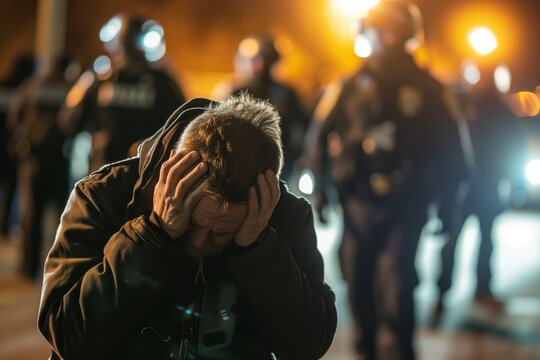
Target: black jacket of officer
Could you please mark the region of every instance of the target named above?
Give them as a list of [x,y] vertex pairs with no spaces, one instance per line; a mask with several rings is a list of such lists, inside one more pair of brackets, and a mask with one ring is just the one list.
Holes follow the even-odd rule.
[[91,170],[104,164],[135,155],[137,146],[142,140],[151,135],[163,125],[163,121],[179,106],[185,101],[184,95],[174,79],[165,71],[154,66],[146,60],[144,50],[140,48],[140,41],[146,22],[142,19],[124,17],[117,39],[110,40],[113,45],[106,43],[106,48],[110,51],[111,58],[99,57],[94,64],[94,72],[85,72],[72,90],[66,102],[66,110],[61,119],[61,126],[70,136],[84,129],[93,133]]

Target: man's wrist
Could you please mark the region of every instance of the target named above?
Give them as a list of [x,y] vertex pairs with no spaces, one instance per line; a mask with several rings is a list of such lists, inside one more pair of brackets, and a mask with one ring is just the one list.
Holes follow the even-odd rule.
[[150,225],[154,231],[155,231],[166,237],[172,241],[172,237],[165,231],[161,225],[156,213],[153,210],[148,218]]
[[268,226],[259,234],[254,242],[254,243],[258,243],[262,241],[268,234],[270,230],[270,228],[272,227]]
[[235,240],[235,244],[240,247],[243,248],[247,248],[259,243],[268,233],[270,226],[268,226],[262,230],[256,237],[253,241],[249,242],[239,242]]
[[250,252],[256,248],[263,240],[268,234],[270,230],[270,226],[268,226],[261,232],[253,242],[249,244],[244,246],[240,245],[235,241],[233,246],[232,246],[230,251],[231,255],[239,256],[240,255],[244,255]]

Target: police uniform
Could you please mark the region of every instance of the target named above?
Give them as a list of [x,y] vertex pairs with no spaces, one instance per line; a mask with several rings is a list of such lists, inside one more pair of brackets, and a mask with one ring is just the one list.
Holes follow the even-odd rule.
[[71,108],[62,121],[64,128],[73,133],[85,129],[93,134],[92,153],[90,163],[90,170],[95,170],[104,164],[120,160],[134,155],[138,142],[151,135],[164,124],[170,114],[186,100],[183,93],[173,79],[164,71],[152,68],[146,61],[142,61],[130,63],[121,68],[112,70],[112,74],[105,79],[101,79],[88,72],[83,75],[72,91],[74,98],[79,90],[86,93],[77,104],[67,104]]
[[442,296],[451,288],[455,251],[458,238],[463,225],[468,216],[475,214],[479,219],[480,241],[477,266],[477,282],[475,294],[476,299],[480,300],[493,297],[490,286],[492,275],[490,262],[493,246],[491,234],[494,220],[504,209],[503,205],[500,200],[498,187],[501,179],[512,177],[514,170],[512,166],[522,158],[522,138],[517,126],[515,117],[510,110],[502,101],[493,81],[488,73],[484,73],[481,80],[463,100],[470,136],[472,155],[472,164],[469,170],[468,188],[459,210],[458,217],[441,252],[441,273],[437,283],[440,293],[438,312],[442,311]]
[[280,60],[280,55],[275,46],[273,37],[264,34],[255,34],[245,38],[240,42],[235,58],[235,68],[238,78],[218,85],[214,91],[214,95],[219,98],[224,98],[230,95],[237,95],[245,90],[256,98],[267,100],[275,106],[281,117],[281,123],[284,163],[280,177],[286,181],[290,181],[293,174],[295,161],[301,156],[303,150],[304,136],[309,120],[308,114],[304,110],[296,92],[293,88],[278,81],[272,76],[272,67]]
[[343,210],[344,236],[340,248],[340,257],[343,275],[348,284],[352,310],[358,329],[356,343],[357,350],[368,359],[376,357],[375,340],[380,323],[387,324],[394,335],[397,348],[403,359],[414,358],[412,339],[414,327],[413,289],[418,281],[414,263],[419,236],[426,219],[426,207],[444,188],[444,179],[452,173],[450,160],[460,151],[452,143],[458,141],[457,128],[443,100],[443,87],[426,72],[419,69],[410,55],[402,54],[398,63],[391,54],[383,58],[369,59],[364,68],[342,84],[328,113],[313,126],[319,128],[316,149],[320,163],[315,172],[320,176],[328,167]]
[[8,114],[16,97],[17,88],[28,78],[31,76],[34,70],[34,61],[31,56],[23,55],[15,59],[13,68],[7,78],[0,82],[0,169],[2,169],[0,177],[1,194],[0,217],[0,234],[8,235],[8,224],[10,216],[10,212],[16,188],[16,159],[11,144],[9,143],[11,136],[11,130],[8,126],[7,122]]
[[71,86],[69,82],[64,79],[63,68],[59,68],[43,77],[34,79],[23,85],[18,94],[16,104],[12,112],[13,132],[11,141],[14,146],[18,161],[18,185],[20,201],[20,223],[22,231],[23,258],[21,273],[32,278],[37,277],[41,266],[41,255],[44,235],[42,230],[45,208],[48,203],[52,203],[59,212],[64,207],[67,199],[68,183],[68,161],[65,155],[65,138],[57,127],[57,118],[59,110],[65,99]]

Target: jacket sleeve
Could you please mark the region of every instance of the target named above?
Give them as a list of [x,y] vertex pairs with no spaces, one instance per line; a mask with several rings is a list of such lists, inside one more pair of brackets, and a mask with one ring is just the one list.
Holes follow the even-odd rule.
[[259,245],[245,255],[229,258],[229,267],[242,295],[250,304],[261,333],[272,352],[282,359],[316,359],[322,357],[331,344],[336,329],[337,319],[334,294],[323,279],[324,275],[322,258],[317,248],[317,242],[311,209],[307,202],[297,200],[298,208],[286,210],[284,202],[275,210],[290,215],[295,213],[294,220],[289,222],[286,229],[270,229]]
[[128,221],[116,232],[111,231],[111,226],[94,188],[80,181],[72,193],[62,216],[55,242],[46,260],[38,322],[40,330],[55,352],[63,359],[101,359],[123,340],[123,335],[133,327],[139,316],[155,295],[183,255],[144,215]]

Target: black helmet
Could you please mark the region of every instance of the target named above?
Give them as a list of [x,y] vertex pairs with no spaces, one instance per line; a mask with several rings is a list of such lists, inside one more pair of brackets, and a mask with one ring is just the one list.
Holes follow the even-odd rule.
[[[130,55],[135,55],[139,56],[152,51],[156,48],[164,45],[164,35],[163,28],[155,21],[141,17],[124,14],[117,14],[110,19],[100,30],[100,40],[104,43],[106,48],[109,52],[114,53],[121,49]],[[152,39],[146,39],[151,32]]]
[[274,39],[268,35],[264,34],[257,34],[244,38],[240,43],[237,51],[237,55],[248,58],[254,58],[260,56],[269,67],[278,61],[280,57],[280,55],[276,48],[274,43]]
[[405,0],[382,0],[379,4],[372,8],[362,20],[360,24],[361,30],[366,27],[383,28],[392,30],[397,34],[401,35],[404,42],[414,43],[416,47],[424,42],[424,35],[421,12],[415,4]]

